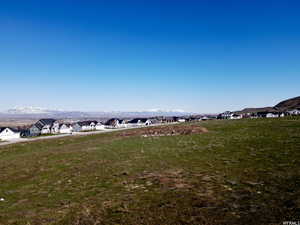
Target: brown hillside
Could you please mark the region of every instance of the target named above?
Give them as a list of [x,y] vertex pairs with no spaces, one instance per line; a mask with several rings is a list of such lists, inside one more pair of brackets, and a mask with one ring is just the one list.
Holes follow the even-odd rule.
[[289,110],[293,109],[300,108],[300,96],[294,98],[292,98],[281,102],[277,104],[274,108],[282,110]]
[[265,112],[278,112],[290,110],[298,108],[300,108],[300,96],[297,97],[293,98],[281,102],[276,105],[277,106],[271,107],[251,108],[246,108],[240,111],[236,111],[235,113],[240,113],[238,114],[247,113]]

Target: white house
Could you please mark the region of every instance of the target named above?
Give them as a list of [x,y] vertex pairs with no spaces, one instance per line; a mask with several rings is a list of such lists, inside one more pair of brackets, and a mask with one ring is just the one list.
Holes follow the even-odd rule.
[[127,121],[123,120],[119,120],[118,123],[118,128],[124,128],[128,127]]
[[78,122],[73,125],[73,129],[75,132],[86,131],[91,131],[96,129],[96,125],[99,123],[96,121],[80,121],[82,122]]
[[60,133],[60,125],[58,121],[56,121],[52,124],[51,129],[51,133],[54,134]]
[[126,120],[121,120],[117,118],[112,118],[107,121],[106,122],[104,125],[105,125],[105,128],[113,129],[116,128],[123,128],[127,127],[127,125],[125,121]]
[[7,127],[0,127],[0,140],[7,140],[20,138],[20,132],[17,131],[17,130]]
[[152,124],[152,121],[150,119],[144,118],[137,118],[135,119],[134,119],[128,122],[130,124],[128,125],[135,126],[147,126]]
[[176,121],[181,122],[185,122],[187,121],[183,118],[180,118]]
[[50,134],[51,132],[51,125],[47,124],[48,125],[44,125],[41,130],[41,134]]
[[271,112],[266,114],[266,118],[277,118],[280,116],[278,114],[272,113]]
[[300,115],[300,109],[295,109],[288,111],[289,114],[292,115]]
[[59,133],[64,134],[69,134],[73,132],[73,128],[71,124],[70,124],[62,123],[64,124],[60,124],[59,127]]
[[206,116],[204,116],[200,118],[199,121],[205,121],[210,119]]
[[30,136],[36,136],[42,134],[58,133],[59,123],[54,119],[48,118],[46,119],[41,119],[34,124],[29,130],[30,132]]
[[104,124],[100,122],[99,121],[95,127],[96,130],[104,130],[105,128]]
[[279,117],[285,117],[285,113],[281,113],[280,112]]
[[231,114],[230,117],[230,119],[242,119],[242,115],[235,114]]
[[230,111],[226,111],[218,115],[218,118],[221,119],[230,119],[230,118],[232,114]]

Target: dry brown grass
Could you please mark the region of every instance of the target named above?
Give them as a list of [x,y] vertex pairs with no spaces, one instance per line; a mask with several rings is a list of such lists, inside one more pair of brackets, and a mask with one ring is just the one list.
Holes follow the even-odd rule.
[[204,133],[208,132],[207,128],[198,125],[192,124],[188,125],[174,126],[170,126],[172,125],[166,126],[150,127],[143,129],[137,129],[127,130],[119,133],[119,136],[125,137],[136,136],[149,137],[162,136],[166,136],[187,135]]

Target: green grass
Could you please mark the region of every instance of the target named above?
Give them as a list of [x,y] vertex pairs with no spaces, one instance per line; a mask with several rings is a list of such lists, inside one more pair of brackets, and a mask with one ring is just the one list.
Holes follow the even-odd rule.
[[85,224],[200,224],[280,224],[284,221],[296,221],[300,219],[300,118],[281,118],[228,121],[205,121],[197,123],[207,128],[208,133],[179,136],[151,137],[121,137],[118,132],[85,136],[78,136],[33,142],[0,147],[0,197],[5,199],[0,205],[0,224]]

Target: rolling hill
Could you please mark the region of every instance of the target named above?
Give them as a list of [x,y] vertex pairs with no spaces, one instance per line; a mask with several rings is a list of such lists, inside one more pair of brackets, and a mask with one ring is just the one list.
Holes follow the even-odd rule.
[[298,108],[300,108],[300,96],[297,97],[285,100],[272,107],[251,108],[246,108],[240,111],[235,112],[237,113],[252,113],[265,111],[268,112],[279,112],[286,111]]
[[282,111],[290,110],[298,108],[300,108],[300,96],[297,97],[293,98],[292,98],[281,102],[277,104],[274,108],[278,109]]

